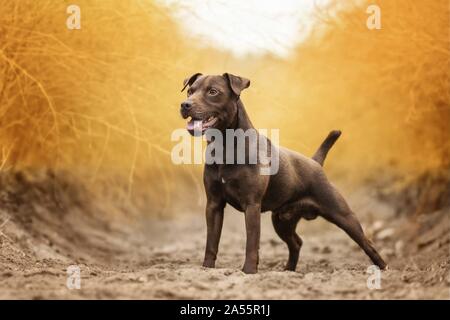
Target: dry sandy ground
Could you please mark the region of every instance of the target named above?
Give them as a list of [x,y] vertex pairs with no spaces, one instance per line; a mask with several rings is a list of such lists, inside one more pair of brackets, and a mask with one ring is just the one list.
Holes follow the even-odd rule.
[[[304,241],[297,272],[286,272],[282,270],[287,257],[287,249],[272,229],[269,213],[263,216],[259,274],[247,276],[240,271],[244,257],[245,236],[243,215],[230,210],[226,213],[219,256],[216,269],[201,268],[205,237],[205,226],[202,211],[169,219],[139,219],[126,223],[116,218],[114,222],[100,220],[107,208],[103,203],[87,204],[86,195],[77,191],[68,183],[58,182],[58,188],[49,185],[47,177],[3,176],[0,180],[0,298],[5,299],[318,299],[450,299],[449,254],[449,211],[435,213],[412,224],[400,218],[394,219],[394,209],[378,201],[368,191],[352,192],[349,196],[350,203],[361,219],[366,230],[390,265],[390,270],[381,273],[381,289],[371,289],[367,287],[369,260],[359,248],[340,230],[319,219],[313,222],[301,221],[298,230]],[[69,290],[66,285],[68,265],[79,265],[81,273],[81,288]]]

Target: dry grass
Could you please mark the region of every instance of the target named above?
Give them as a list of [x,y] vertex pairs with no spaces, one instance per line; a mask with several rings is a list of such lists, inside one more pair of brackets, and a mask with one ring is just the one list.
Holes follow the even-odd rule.
[[[168,164],[168,146],[169,129],[174,126],[174,120],[177,109],[173,99],[180,83],[187,72],[183,67],[172,62],[184,52],[184,44],[165,11],[148,1],[125,2],[121,1],[76,1],[82,12],[82,30],[67,30],[66,25],[66,8],[68,3],[57,3],[53,1],[40,0],[15,2],[0,1],[1,10],[0,18],[0,144],[3,148],[2,167],[13,166],[18,169],[30,166],[72,170],[93,181],[116,175],[127,176],[127,195],[131,193],[134,180],[137,176],[155,181],[159,188],[153,192],[155,202],[161,202],[161,192],[169,194],[172,178],[167,170],[161,170],[161,160]],[[174,92],[171,97],[167,98],[167,92]]]
[[[317,31],[312,40],[299,47],[295,57],[289,64],[284,76],[292,84],[285,87],[286,113],[290,113],[286,127],[289,131],[284,135],[293,139],[288,143],[294,148],[312,151],[329,129],[336,127],[342,129],[344,133],[328,164],[332,167],[345,167],[347,172],[363,177],[375,172],[394,170],[414,176],[421,172],[440,168],[448,169],[450,162],[450,22],[449,1],[424,2],[397,0],[393,1],[377,1],[382,13],[382,29],[370,31],[366,27],[366,5],[350,7],[333,17],[323,12],[317,13],[322,22],[322,29]],[[302,147],[298,138],[310,136],[317,142]]]

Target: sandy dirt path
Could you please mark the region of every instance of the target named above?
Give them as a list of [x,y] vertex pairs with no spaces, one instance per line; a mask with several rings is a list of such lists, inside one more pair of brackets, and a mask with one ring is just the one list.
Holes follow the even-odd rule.
[[[44,244],[37,248],[32,259],[27,254],[10,248],[14,257],[9,256],[0,276],[0,298],[61,299],[65,298],[112,299],[217,299],[365,299],[404,298],[421,299],[449,299],[449,278],[437,280],[435,272],[440,268],[438,263],[424,266],[422,261],[413,257],[396,258],[391,255],[387,258],[390,262],[390,270],[381,273],[381,290],[369,290],[367,286],[369,261],[357,246],[341,231],[334,227],[312,226],[310,231],[302,233],[304,243],[297,272],[281,271],[287,256],[287,249],[271,229],[270,220],[267,214],[263,220],[264,229],[262,234],[260,272],[256,275],[245,275],[240,270],[244,256],[244,231],[242,226],[243,218],[236,214],[225,223],[220,253],[216,269],[206,269],[201,267],[204,243],[204,220],[197,217],[163,222],[152,221],[153,236],[159,239],[147,242],[131,241],[122,233],[123,249],[131,252],[118,251],[115,261],[104,262],[95,256],[79,259],[49,258],[53,253]],[[77,264],[81,271],[81,290],[69,290],[66,286],[67,277],[66,270],[70,264]],[[79,250],[90,251],[86,247]]]
[[[184,215],[175,219],[139,219],[127,224],[99,220],[95,215],[87,214],[84,204],[60,201],[62,207],[56,207],[44,188],[32,191],[1,193],[3,201],[0,210],[0,298],[53,299],[319,299],[450,299],[449,252],[449,230],[448,211],[430,215],[433,227],[412,240],[406,236],[405,226],[410,224],[401,219],[392,220],[393,211],[387,205],[371,200],[370,196],[355,192],[349,201],[360,217],[367,232],[374,240],[376,246],[389,263],[390,270],[381,272],[381,289],[370,290],[367,286],[369,260],[344,232],[320,219],[312,222],[302,221],[297,229],[304,241],[296,273],[282,271],[289,251],[273,230],[269,214],[263,214],[259,274],[246,275],[240,271],[244,258],[245,236],[243,215],[227,209],[216,270],[201,268],[205,237],[205,224],[202,212]],[[81,270],[81,289],[67,289],[67,267],[76,264]],[[104,210],[100,203],[93,211]]]

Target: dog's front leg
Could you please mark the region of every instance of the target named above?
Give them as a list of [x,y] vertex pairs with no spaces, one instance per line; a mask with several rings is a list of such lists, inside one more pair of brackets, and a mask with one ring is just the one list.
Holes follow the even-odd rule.
[[243,272],[249,274],[257,273],[257,269],[259,257],[260,230],[261,208],[260,204],[251,204],[253,205],[248,205],[245,211],[245,219],[247,239],[246,242],[246,256],[244,265]]
[[203,265],[205,267],[214,268],[218,250],[222,227],[223,224],[224,206],[218,202],[208,200],[206,208],[207,235],[207,240],[206,244],[205,255]]

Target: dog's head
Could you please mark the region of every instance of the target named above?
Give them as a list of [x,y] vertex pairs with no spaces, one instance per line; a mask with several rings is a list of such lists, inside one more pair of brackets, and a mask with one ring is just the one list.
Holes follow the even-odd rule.
[[182,92],[188,87],[187,94],[187,99],[181,103],[181,114],[184,119],[190,118],[187,124],[187,130],[193,135],[195,130],[204,134],[207,129],[212,128],[223,130],[228,128],[232,125],[236,118],[237,112],[237,105],[236,103],[239,98],[241,91],[250,86],[250,80],[241,77],[226,73],[222,75],[204,75],[197,73],[184,80]]

